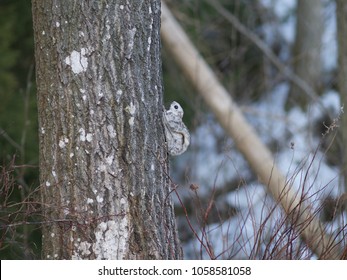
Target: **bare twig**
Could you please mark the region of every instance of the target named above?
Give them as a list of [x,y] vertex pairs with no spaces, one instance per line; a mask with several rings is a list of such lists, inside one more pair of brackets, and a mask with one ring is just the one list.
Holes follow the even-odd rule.
[[7,134],[7,132],[1,128],[0,129],[0,136],[1,136],[11,145],[16,149],[20,150],[21,148],[21,146]]
[[318,95],[308,83],[302,79],[292,71],[289,67],[282,63],[271,49],[267,46],[265,42],[260,39],[257,35],[245,26],[230,12],[220,5],[219,1],[211,0],[204,0],[211,6],[229,22],[243,35],[256,45],[263,53],[273,64],[278,70],[294,84],[303,91],[306,95],[320,106],[323,112],[327,113],[330,117],[330,114],[318,97]]

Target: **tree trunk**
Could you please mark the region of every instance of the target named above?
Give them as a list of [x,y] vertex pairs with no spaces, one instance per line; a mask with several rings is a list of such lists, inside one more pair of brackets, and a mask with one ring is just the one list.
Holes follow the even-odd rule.
[[[302,79],[316,91],[320,87],[321,73],[321,61],[320,57],[323,26],[322,11],[322,5],[321,0],[297,0],[297,13],[296,32],[296,36],[293,51],[294,63],[293,67],[294,73]],[[307,96],[303,90],[293,83],[291,86],[290,95],[290,99],[303,108],[307,105]]]
[[168,164],[162,120],[162,85],[160,47],[160,0],[138,1],[72,1],[32,0],[35,38],[36,72],[38,99],[40,150],[40,180],[42,188],[42,202],[44,222],[43,231],[43,259],[181,259],[181,251],[177,235],[173,207],[169,194]]
[[[347,101],[347,45],[347,2],[343,0],[336,0],[337,31],[338,49],[338,84],[341,100],[341,104],[344,104],[346,107]],[[347,192],[347,149],[346,145],[347,141],[347,113],[345,112],[342,116],[342,129],[341,127],[342,134],[342,146],[341,144],[342,152],[342,167],[344,180],[345,190],[346,194]]]

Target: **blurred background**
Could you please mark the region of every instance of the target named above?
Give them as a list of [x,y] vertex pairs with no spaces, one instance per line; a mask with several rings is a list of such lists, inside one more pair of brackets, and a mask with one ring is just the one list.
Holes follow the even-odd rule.
[[[38,135],[34,63],[34,45],[31,12],[31,1],[25,0],[14,1],[6,0],[0,0],[0,7],[0,142],[0,259],[27,259],[40,258],[41,237],[39,227],[34,225],[28,226],[16,226],[15,223],[28,222],[35,222],[35,217],[39,210],[35,203],[30,202],[39,201],[40,197],[33,194],[39,185],[38,172]],[[13,224],[14,226],[5,230],[2,226],[6,224]]]
[[[272,151],[279,167],[296,188],[304,188],[315,211],[332,233],[340,232],[336,239],[346,239],[346,220],[343,199],[344,189],[342,149],[343,145],[340,124],[342,103],[338,88],[336,5],[335,0],[218,0],[214,1],[196,0],[166,0],[168,6],[204,58],[209,64],[263,141]],[[315,257],[286,222],[282,212],[267,194],[241,154],[236,149],[232,139],[227,135],[164,47],[162,53],[166,108],[175,99],[185,110],[184,120],[191,133],[191,145],[186,153],[171,160],[171,176],[177,187],[177,193],[173,194],[176,205],[178,228],[186,259],[216,258],[227,259],[277,259],[281,258],[310,259]],[[39,208],[40,199],[35,191],[39,184],[38,175],[38,135],[34,66],[34,48],[30,0],[0,0],[0,219],[0,259],[39,259],[41,247]],[[302,87],[299,81],[304,81],[310,89]],[[1,228],[5,224],[13,224],[9,229]]]

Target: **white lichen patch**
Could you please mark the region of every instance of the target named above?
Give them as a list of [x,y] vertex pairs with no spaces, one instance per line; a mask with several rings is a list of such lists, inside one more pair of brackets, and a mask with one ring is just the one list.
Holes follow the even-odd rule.
[[58,29],[60,27],[60,23],[58,22],[55,23],[55,24]]
[[112,154],[106,157],[106,161],[107,165],[112,166],[113,164],[114,159],[114,155]]
[[85,142],[86,140],[86,134],[84,129],[82,128],[80,128],[78,132],[80,133],[80,138],[79,136],[80,140],[80,141]]
[[108,134],[110,138],[114,138],[116,137],[116,133],[113,126],[111,125],[107,125],[107,128]]
[[116,100],[118,104],[119,102],[121,97],[123,93],[124,92],[120,89],[119,88],[116,92]]
[[126,55],[129,59],[131,55],[133,50],[134,44],[134,38],[137,30],[135,27],[133,28],[129,30],[128,29],[127,36],[128,43],[127,46],[127,50],[125,51],[127,55]]
[[62,140],[59,141],[59,146],[60,148],[64,148],[65,146],[65,142]]
[[96,198],[96,199],[98,203],[102,203],[103,201],[103,197],[102,197],[98,195]]
[[103,42],[108,41],[111,37],[110,31],[111,27],[109,23],[109,21],[107,21],[105,25],[106,29],[106,31],[105,35],[103,39]]
[[87,204],[93,204],[94,200],[90,198],[87,198]]
[[48,181],[45,182],[46,187],[52,186],[50,185],[52,184]]
[[60,148],[65,148],[66,144],[69,142],[69,139],[65,137],[65,138],[59,140],[59,144],[58,144]]
[[[92,142],[93,138],[93,134],[91,133],[86,133],[86,130],[85,132],[84,128],[81,127],[78,131],[80,134],[80,140],[83,142],[87,141],[88,142]],[[87,151],[86,149],[86,153],[90,153]]]
[[147,50],[148,52],[150,50],[151,42],[151,37],[148,37],[148,41],[147,39],[148,43]]
[[65,63],[70,66],[71,66],[72,71],[76,74],[78,74],[87,70],[88,64],[88,60],[86,56],[85,56],[87,53],[87,49],[83,48],[82,48],[80,52],[73,50],[70,55],[65,58]]
[[78,248],[81,252],[82,255],[88,255],[92,252],[90,250],[91,244],[86,241],[82,242],[81,242],[78,247]]
[[96,169],[101,172],[105,172],[107,170],[106,165],[102,164]]
[[63,211],[64,215],[66,216],[70,215],[70,210],[68,208],[64,208]]
[[79,238],[78,237],[77,242],[74,243],[75,249],[74,254],[73,252],[72,259],[75,260],[84,259],[85,257],[90,255],[92,252],[91,253],[92,244],[86,241],[81,242],[81,239]]
[[131,101],[130,105],[125,108],[125,109],[129,114],[134,115],[136,111],[136,107],[135,106]]
[[85,139],[89,142],[93,141],[92,140],[92,134],[91,133],[87,133],[86,136],[86,138]]
[[125,108],[125,111],[128,112],[131,116],[128,121],[129,125],[132,125],[130,126],[134,125],[134,115],[136,111],[136,107],[135,106],[131,101],[130,105]]
[[116,220],[114,220],[100,223],[95,230],[95,236],[96,240],[93,246],[93,250],[96,256],[96,259],[121,259],[125,253],[127,249],[128,234],[127,223],[127,218],[122,217]]

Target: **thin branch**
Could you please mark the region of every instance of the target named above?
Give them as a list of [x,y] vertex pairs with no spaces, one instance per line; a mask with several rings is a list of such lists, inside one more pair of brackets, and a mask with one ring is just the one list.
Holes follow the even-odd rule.
[[0,129],[0,136],[1,136],[11,145],[18,150],[21,150],[21,146],[6,133],[6,131],[1,128]]
[[289,67],[282,63],[272,50],[267,46],[265,42],[260,39],[257,35],[245,26],[230,12],[220,5],[219,1],[211,0],[204,0],[229,22],[234,26],[237,31],[238,31],[256,45],[263,53],[275,66],[278,70],[294,84],[303,91],[306,95],[320,106],[323,112],[327,113],[330,117],[330,114],[323,104],[320,100],[318,95],[308,83],[302,79],[292,71]]

